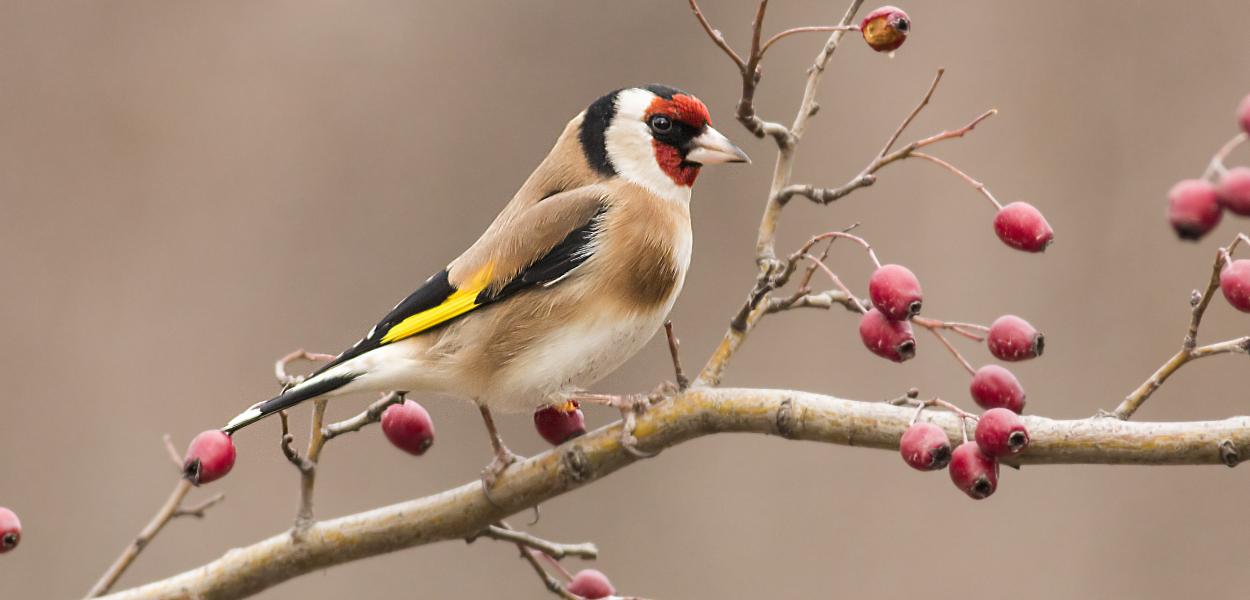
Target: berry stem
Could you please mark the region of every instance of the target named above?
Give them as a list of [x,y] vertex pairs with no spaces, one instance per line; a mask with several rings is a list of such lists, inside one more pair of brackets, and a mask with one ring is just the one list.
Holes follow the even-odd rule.
[[805,253],[809,250],[812,245],[824,239],[843,238],[851,240],[863,247],[866,251],[870,259],[878,269],[882,266],[880,261],[871,245],[864,238],[842,231],[832,231],[820,234],[814,237],[805,244],[803,251]]
[[858,298],[844,285],[836,274],[831,270],[818,258],[810,254],[805,253],[803,256],[818,266],[824,273],[830,277],[834,286],[846,295],[858,309],[861,314],[866,312]]
[[916,151],[912,153],[912,156],[930,161],[944,168],[969,183],[975,190],[983,195],[994,205],[997,210],[1001,210],[1003,206],[992,194],[984,184],[968,175],[950,163],[935,156],[925,153]]
[[983,342],[990,327],[972,323],[945,321],[918,316],[916,316],[912,319],[915,324],[931,329],[943,329],[952,331],[967,338],[977,342]]
[[834,26],[814,26],[798,27],[785,30],[770,37],[767,41],[763,43],[759,50],[759,54],[761,58],[772,45],[784,38],[795,34],[813,32],[860,31],[859,25],[836,25]]
[[1213,155],[1205,172],[1202,178],[1209,180],[1218,175],[1223,175],[1227,170],[1223,162],[1231,152],[1250,138],[1245,132],[1241,132],[1227,142]]
[[958,361],[970,375],[975,375],[976,371],[972,366],[962,355],[946,338],[938,328],[926,327]]

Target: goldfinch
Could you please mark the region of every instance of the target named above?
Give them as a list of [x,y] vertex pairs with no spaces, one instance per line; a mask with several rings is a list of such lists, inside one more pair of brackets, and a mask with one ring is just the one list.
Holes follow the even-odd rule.
[[301,382],[277,396],[253,405],[223,428],[230,434],[271,414],[313,398],[368,391],[435,392],[470,399],[479,406],[496,454],[483,476],[488,485],[515,459],[495,430],[491,411],[528,411],[567,400],[610,373],[641,349],[662,325],[682,287],[691,255],[692,237],[689,207],[691,188],[703,165],[749,161],[746,154],[710,125],[706,106],[694,96],[665,85],[619,89],[599,98],[567,124],[554,147],[484,233],[471,247],[400,302],[360,340]]

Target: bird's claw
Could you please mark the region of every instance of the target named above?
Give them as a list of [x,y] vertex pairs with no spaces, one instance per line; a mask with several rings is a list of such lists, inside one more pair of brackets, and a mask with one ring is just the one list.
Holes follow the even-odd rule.
[[483,485],[484,491],[488,491],[494,487],[498,480],[505,470],[520,458],[505,447],[500,451],[496,452],[494,457],[483,470],[481,474],[481,480]]
[[620,442],[623,448],[632,455],[638,458],[650,458],[659,454],[642,450],[637,446],[638,441],[634,434],[637,422],[637,416],[645,412],[652,402],[651,395],[636,394],[622,397],[616,405],[621,412],[623,421]]

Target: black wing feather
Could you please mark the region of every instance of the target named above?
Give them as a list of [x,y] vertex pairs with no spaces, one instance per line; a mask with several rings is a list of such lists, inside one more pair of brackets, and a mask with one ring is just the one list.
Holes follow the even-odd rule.
[[[553,283],[586,261],[593,253],[593,243],[599,218],[605,211],[601,207],[587,223],[575,229],[545,255],[518,274],[495,292],[488,288],[479,294],[475,302],[479,307],[500,301],[530,287]],[[372,329],[370,334],[315,372],[314,376],[342,363],[385,345],[382,341],[389,330],[409,317],[437,307],[457,290],[449,281],[449,272],[445,269],[433,276],[401,302]],[[440,327],[463,316],[459,315],[434,327]]]

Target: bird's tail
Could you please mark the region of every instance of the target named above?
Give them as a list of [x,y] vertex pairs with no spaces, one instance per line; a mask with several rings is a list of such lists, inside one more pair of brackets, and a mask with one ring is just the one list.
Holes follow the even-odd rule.
[[347,373],[315,377],[288,389],[278,396],[256,404],[234,418],[223,428],[224,432],[231,434],[240,429],[279,411],[292,407],[304,401],[318,397],[336,390],[348,384],[356,378],[358,374]]

